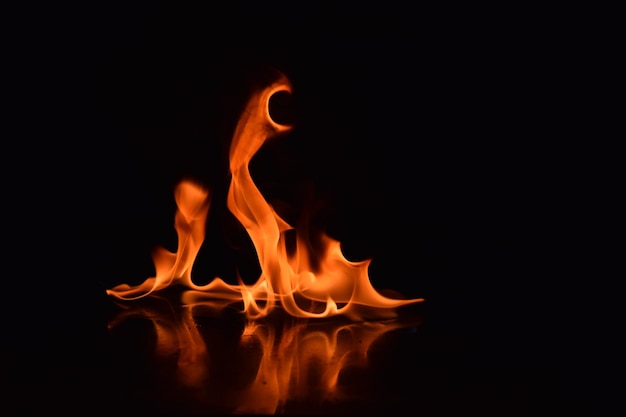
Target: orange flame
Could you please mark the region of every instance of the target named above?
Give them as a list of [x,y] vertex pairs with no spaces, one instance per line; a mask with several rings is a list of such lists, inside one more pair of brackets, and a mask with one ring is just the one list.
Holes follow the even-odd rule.
[[270,116],[269,101],[274,94],[282,92],[292,94],[292,85],[284,75],[279,74],[276,80],[267,87],[253,93],[238,122],[232,140],[229,154],[231,181],[227,199],[228,208],[245,228],[254,245],[262,273],[254,285],[246,285],[240,281],[239,285],[232,285],[217,277],[202,287],[192,281],[191,272],[194,261],[205,237],[205,226],[210,206],[210,194],[206,189],[188,180],[183,181],[176,187],[175,198],[178,208],[175,218],[175,226],[178,237],[178,249],[173,253],[161,247],[152,254],[157,275],[134,287],[124,283],[106,291],[117,299],[128,300],[140,298],[175,284],[188,288],[183,295],[183,302],[189,304],[201,302],[242,302],[246,316],[253,319],[264,317],[278,306],[294,317],[315,318],[342,315],[357,320],[367,317],[388,318],[396,316],[395,309],[409,304],[418,303],[424,299],[400,299],[384,297],[372,287],[368,273],[370,259],[358,262],[349,261],[343,255],[338,241],[323,233],[319,237],[323,250],[314,254],[310,247],[307,234],[297,231],[295,252],[287,249],[286,231],[295,229],[280,217],[264,197],[253,181],[249,169],[251,159],[267,140],[290,131],[293,126],[276,123]]

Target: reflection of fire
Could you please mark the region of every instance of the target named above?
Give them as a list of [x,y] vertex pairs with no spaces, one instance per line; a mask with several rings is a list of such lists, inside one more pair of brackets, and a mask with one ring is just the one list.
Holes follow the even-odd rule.
[[[143,360],[152,356],[156,364],[161,364],[157,384],[163,392],[159,397],[180,392],[184,393],[176,401],[197,407],[204,412],[264,415],[286,413],[305,404],[309,407],[332,407],[355,400],[354,375],[366,375],[370,365],[368,354],[373,344],[384,335],[397,330],[413,332],[419,324],[419,319],[399,320],[380,320],[356,323],[343,320],[310,321],[306,319],[284,316],[279,320],[231,320],[222,313],[230,309],[215,309],[205,303],[175,307],[166,296],[153,295],[119,312],[109,325],[112,335],[123,334],[124,327],[139,322],[148,325],[145,329],[155,336],[150,343],[150,351],[141,353]],[[134,331],[130,341],[138,339]],[[224,320],[231,326],[223,326]],[[358,377],[364,383],[368,380]]]
[[280,73],[271,85],[254,93],[248,102],[240,118],[233,136],[229,155],[231,179],[227,202],[228,208],[246,229],[256,250],[262,273],[254,285],[232,285],[217,277],[201,287],[192,281],[191,272],[194,261],[205,237],[205,226],[211,199],[209,190],[190,181],[182,181],[175,190],[175,197],[178,208],[175,219],[175,226],[178,236],[178,250],[173,253],[161,247],[152,255],[157,275],[136,286],[122,284],[106,291],[109,295],[124,300],[141,298],[177,283],[188,289],[183,294],[183,304],[190,305],[204,302],[221,303],[242,303],[246,316],[253,319],[265,317],[278,305],[290,316],[309,318],[343,315],[352,319],[374,318],[378,319],[394,317],[396,308],[424,300],[389,298],[378,293],[371,285],[368,274],[369,260],[354,262],[347,260],[343,255],[338,241],[323,233],[311,237],[307,231],[296,230],[295,251],[288,243],[287,232],[294,228],[281,218],[263,196],[253,181],[249,169],[249,162],[268,138],[291,131],[291,126],[276,123],[269,115],[269,99],[276,93],[292,93],[291,83]]

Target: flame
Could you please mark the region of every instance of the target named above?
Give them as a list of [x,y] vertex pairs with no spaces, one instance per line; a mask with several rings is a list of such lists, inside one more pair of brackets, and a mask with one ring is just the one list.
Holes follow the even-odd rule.
[[[189,180],[181,181],[175,189],[175,200],[178,208],[175,217],[175,227],[178,238],[178,247],[175,253],[159,246],[153,253],[156,275],[135,286],[121,284],[106,291],[109,295],[121,300],[131,300],[141,298],[173,285],[179,285],[187,289],[182,296],[184,304],[201,303],[228,304],[238,302],[243,304],[243,311],[249,319],[264,318],[278,306],[293,317],[316,318],[343,315],[355,320],[394,317],[396,308],[423,301],[423,299],[399,299],[383,296],[373,288],[368,273],[371,259],[356,262],[347,260],[342,253],[340,242],[321,232],[317,237],[322,249],[318,251],[313,250],[307,231],[297,230],[280,217],[258,189],[251,176],[249,166],[253,157],[268,139],[290,132],[294,126],[275,123],[269,112],[270,97],[281,92],[292,94],[292,85],[283,74],[278,73],[275,80],[268,86],[253,92],[236,126],[232,140],[229,155],[231,181],[227,198],[227,206],[247,232],[255,248],[261,270],[258,280],[253,285],[246,285],[240,279],[237,285],[230,284],[218,277],[202,287],[193,282],[191,272],[196,257],[205,237],[205,226],[211,202],[210,193],[206,188]],[[286,232],[296,230],[296,250],[288,250]]]

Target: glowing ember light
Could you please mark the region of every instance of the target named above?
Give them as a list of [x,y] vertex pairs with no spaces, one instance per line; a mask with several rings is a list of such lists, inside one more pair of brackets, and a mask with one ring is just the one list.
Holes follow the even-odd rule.
[[278,306],[293,317],[316,318],[343,315],[353,320],[395,318],[397,308],[424,301],[420,299],[399,299],[383,296],[373,288],[367,273],[371,260],[352,262],[343,257],[340,242],[321,232],[314,238],[322,245],[311,245],[308,231],[295,230],[296,236],[295,250],[288,246],[286,233],[295,228],[283,220],[266,200],[252,179],[249,168],[250,161],[267,140],[290,131],[293,126],[276,123],[269,114],[269,100],[277,93],[292,94],[292,86],[284,75],[278,74],[274,82],[252,94],[238,122],[232,139],[229,156],[231,179],[227,200],[228,208],[245,228],[254,246],[262,272],[255,284],[246,285],[240,280],[239,285],[232,285],[217,277],[202,287],[193,282],[191,272],[194,262],[205,236],[205,226],[211,202],[209,191],[188,180],[183,181],[175,188],[175,198],[178,208],[175,217],[175,227],[178,238],[178,249],[173,253],[159,246],[153,254],[156,275],[135,286],[122,284],[106,291],[109,295],[121,300],[137,299],[174,285],[186,288],[181,298],[185,305],[207,303],[214,306],[243,303],[243,311],[249,319],[263,318]]

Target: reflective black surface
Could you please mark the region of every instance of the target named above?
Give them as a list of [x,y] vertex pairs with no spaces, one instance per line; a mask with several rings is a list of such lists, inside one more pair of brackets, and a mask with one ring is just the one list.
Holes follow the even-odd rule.
[[493,305],[447,305],[446,312],[437,310],[437,301],[401,312],[399,319],[380,322],[353,323],[340,320],[298,320],[277,315],[257,323],[248,323],[238,311],[180,307],[164,296],[142,301],[122,308],[103,296],[85,291],[90,297],[74,301],[57,296],[54,302],[32,306],[7,328],[5,336],[8,341],[3,371],[7,407],[18,412],[71,414],[98,413],[121,415],[265,415],[379,415],[383,413],[408,413],[412,415],[531,415],[572,411],[577,407],[589,407],[591,397],[575,397],[584,383],[566,367],[570,357],[553,335],[545,333],[537,315],[513,316],[508,310],[490,311]]
[[[416,312],[404,312],[398,319],[354,323],[343,319],[308,320],[291,318],[279,313],[262,320],[248,321],[234,310],[216,310],[203,304],[185,308],[173,308],[166,298],[146,300],[136,307],[128,306],[113,319],[110,325],[110,339],[113,355],[111,383],[131,397],[128,401],[177,414],[183,410],[192,414],[347,414],[396,410],[407,405],[401,389],[403,382],[421,378],[418,364],[407,356],[400,362],[393,356],[410,352],[417,347],[415,334],[421,321]],[[116,372],[121,379],[114,383]]]

